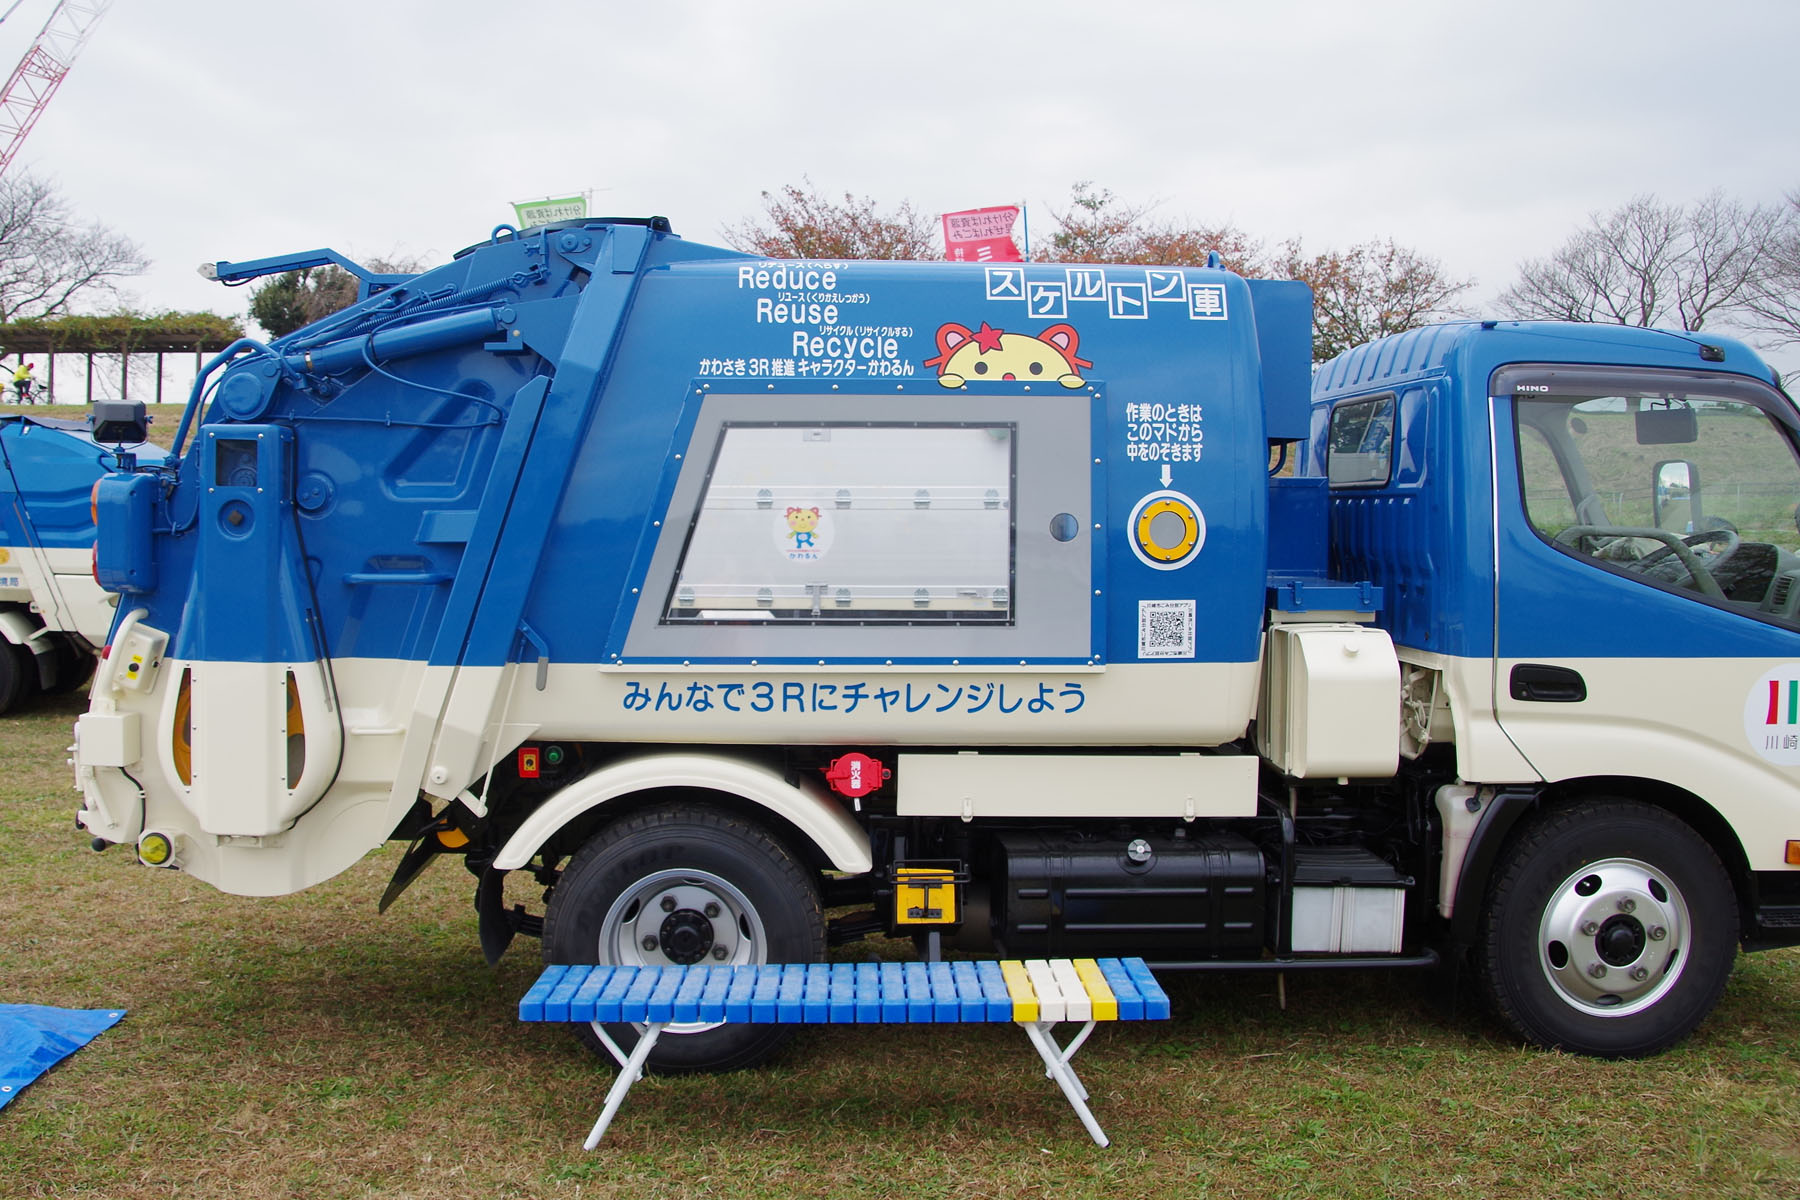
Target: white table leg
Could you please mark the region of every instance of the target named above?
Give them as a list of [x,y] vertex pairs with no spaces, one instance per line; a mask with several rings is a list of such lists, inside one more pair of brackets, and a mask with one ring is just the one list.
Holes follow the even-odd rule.
[[634,1049],[622,1065],[619,1073],[608,1093],[602,1112],[584,1143],[584,1150],[593,1150],[598,1144],[630,1088],[641,1076],[643,1065],[666,1023],[653,1022],[648,1024]]
[[1017,1022],[1024,1030],[1045,1063],[1050,1076],[1054,1078],[1095,1142],[1102,1147],[1109,1146],[1109,1141],[1086,1104],[1087,1093],[1067,1061],[1067,1054],[1073,1054],[1072,1049],[1066,1053],[1056,1044],[1049,1031],[1055,1022]]

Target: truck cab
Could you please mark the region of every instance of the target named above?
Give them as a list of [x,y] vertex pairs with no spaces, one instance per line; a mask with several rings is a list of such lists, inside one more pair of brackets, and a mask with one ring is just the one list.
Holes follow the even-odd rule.
[[[1439,907],[1470,944],[1486,941],[1485,970],[1534,1037],[1563,1015],[1595,1017],[1601,1030],[1668,997],[1677,974],[1648,969],[1641,952],[1687,933],[1696,958],[1709,922],[1755,945],[1791,942],[1800,912],[1794,865],[1800,816],[1791,698],[1800,677],[1800,625],[1794,616],[1800,428],[1790,401],[1751,350],[1726,338],[1612,327],[1472,321],[1422,329],[1354,350],[1320,368],[1306,468],[1329,481],[1333,568],[1378,582],[1390,600],[1379,621],[1392,634],[1405,677],[1406,746],[1417,762],[1448,741],[1458,782],[1481,781],[1465,815],[1448,805],[1446,825],[1467,824],[1476,856],[1445,857],[1464,881],[1440,890]],[[1541,919],[1512,921],[1492,893],[1554,856],[1562,880],[1532,878]],[[1661,873],[1684,869],[1711,880],[1702,899]],[[1514,964],[1504,942],[1536,947]],[[1732,881],[1729,896],[1712,896],[1720,872]]]

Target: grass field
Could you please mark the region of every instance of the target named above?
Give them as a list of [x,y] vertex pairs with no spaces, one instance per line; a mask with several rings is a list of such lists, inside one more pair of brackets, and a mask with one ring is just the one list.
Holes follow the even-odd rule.
[[390,847],[334,881],[294,897],[254,900],[224,896],[183,876],[134,866],[123,847],[94,855],[77,829],[64,749],[80,699],[37,700],[0,724],[0,873],[9,894],[0,934],[0,1001],[129,1009],[129,1016],[0,1110],[0,1194],[10,1197],[674,1197],[679,1196],[1800,1197],[1800,951],[1742,957],[1720,1009],[1688,1044],[1649,1062],[1605,1063],[1520,1048],[1434,976],[1291,977],[1282,1012],[1270,978],[1169,978],[1176,1019],[1167,1025],[1126,1024],[1097,1032],[1078,1061],[1113,1148],[1093,1146],[1015,1028],[966,1026],[809,1029],[769,1068],[734,1075],[652,1079],[636,1087],[598,1152],[579,1149],[612,1074],[561,1029],[514,1020],[516,1000],[537,972],[536,943],[522,941],[491,971],[477,950],[469,875],[442,863],[382,917],[374,905],[398,854]]

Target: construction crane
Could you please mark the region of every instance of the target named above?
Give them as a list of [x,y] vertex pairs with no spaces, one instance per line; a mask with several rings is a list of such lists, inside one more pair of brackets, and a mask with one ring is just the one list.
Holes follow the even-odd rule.
[[[0,91],[0,175],[5,172],[72,65],[111,0],[59,0],[44,25]],[[20,6],[17,0],[0,17],[1,23]]]

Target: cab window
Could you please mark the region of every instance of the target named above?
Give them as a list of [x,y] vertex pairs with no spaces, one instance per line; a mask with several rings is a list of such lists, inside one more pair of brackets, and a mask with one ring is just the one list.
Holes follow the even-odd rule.
[[1793,626],[1800,615],[1800,467],[1790,426],[1777,417],[1779,397],[1754,385],[1689,377],[1663,380],[1641,373],[1605,386],[1601,380],[1557,380],[1558,393],[1515,396],[1518,464],[1524,510],[1535,532],[1560,551],[1646,583]]

